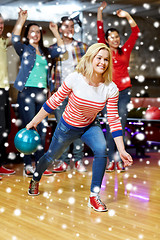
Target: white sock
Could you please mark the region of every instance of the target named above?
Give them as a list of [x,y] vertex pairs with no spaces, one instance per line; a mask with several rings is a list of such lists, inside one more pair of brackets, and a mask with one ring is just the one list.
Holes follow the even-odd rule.
[[90,195],[90,197],[98,196],[100,194],[98,193],[91,192]]

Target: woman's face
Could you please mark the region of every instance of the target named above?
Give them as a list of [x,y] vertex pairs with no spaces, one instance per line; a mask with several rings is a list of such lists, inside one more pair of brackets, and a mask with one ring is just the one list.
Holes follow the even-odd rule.
[[105,49],[101,49],[95,56],[93,59],[92,66],[93,64],[93,71],[94,73],[102,75],[107,69],[109,64],[109,52]]
[[120,43],[120,38],[119,34],[115,31],[111,32],[110,33],[107,40],[106,41],[108,44],[110,48],[117,49],[119,47]]
[[37,44],[38,44],[40,40],[41,36],[41,33],[39,27],[35,25],[32,25],[29,29],[27,37],[29,40],[30,44],[34,44],[32,43]]

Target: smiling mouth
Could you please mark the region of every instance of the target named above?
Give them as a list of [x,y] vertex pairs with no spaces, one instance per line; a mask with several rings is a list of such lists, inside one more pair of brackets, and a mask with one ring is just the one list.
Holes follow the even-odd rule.
[[117,42],[113,42],[114,45],[118,45],[120,43]]
[[100,65],[98,65],[99,68],[104,69],[105,69],[105,67]]

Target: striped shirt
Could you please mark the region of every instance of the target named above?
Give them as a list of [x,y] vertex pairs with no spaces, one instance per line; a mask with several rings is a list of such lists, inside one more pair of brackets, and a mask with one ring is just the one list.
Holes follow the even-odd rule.
[[72,72],[74,73],[69,74],[57,92],[52,95],[46,102],[43,106],[44,110],[50,113],[60,105],[67,96],[69,96],[68,104],[65,109],[63,114],[63,118],[65,122],[72,126],[80,128],[86,127],[94,121],[97,115],[105,106],[106,102],[107,102],[108,121],[113,137],[120,136],[122,135],[122,129],[118,113],[117,103],[118,101],[118,89],[116,85],[112,82],[108,83],[109,84],[102,83],[97,87],[89,85],[82,74],[76,72]]

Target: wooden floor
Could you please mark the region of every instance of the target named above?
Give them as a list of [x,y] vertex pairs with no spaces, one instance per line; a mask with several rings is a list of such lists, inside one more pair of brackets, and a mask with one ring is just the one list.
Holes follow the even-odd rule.
[[91,239],[100,240],[135,240],[139,239],[148,240],[160,240],[160,158],[159,153],[147,153],[148,158],[135,159],[133,166],[128,169],[125,173],[115,173],[105,174],[103,181],[101,195],[101,199],[108,205],[109,211],[104,213],[99,213],[87,207],[91,177],[91,172],[92,158],[88,158],[89,164],[87,167],[88,171],[83,174],[77,173],[72,170],[69,172],[56,174],[51,177],[43,177],[40,186],[40,195],[33,197],[27,195],[27,191],[30,179],[22,176],[22,163],[18,164],[12,164],[17,174],[10,176],[4,176],[0,183],[0,240],[60,240],[62,239],[71,240],[75,239],[80,240],[87,240]]

